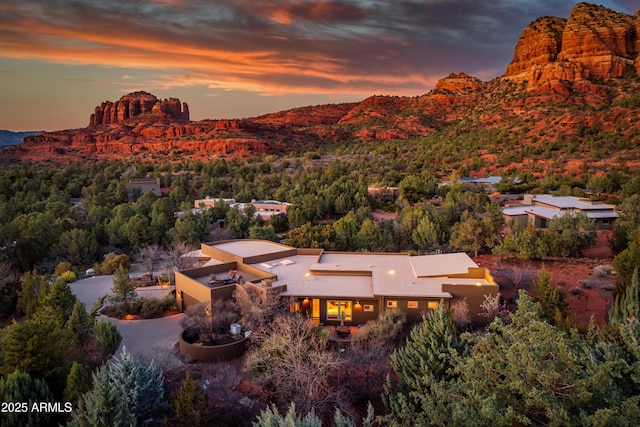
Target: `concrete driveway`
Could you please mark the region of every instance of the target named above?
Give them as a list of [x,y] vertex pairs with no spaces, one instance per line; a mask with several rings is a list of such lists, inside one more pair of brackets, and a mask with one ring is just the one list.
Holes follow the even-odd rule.
[[[115,324],[122,336],[122,342],[118,354],[124,345],[130,353],[148,362],[154,360],[157,365],[164,369],[172,368],[182,363],[178,357],[176,347],[178,337],[182,330],[181,324],[182,314],[157,319],[141,320],[120,320],[103,316],[99,317]],[[88,311],[102,295],[112,295],[111,289],[113,285],[113,275],[105,275],[79,280],[70,284],[71,289],[78,299],[85,304]],[[160,298],[168,293],[167,289],[154,286],[136,289],[140,297],[153,297]]]

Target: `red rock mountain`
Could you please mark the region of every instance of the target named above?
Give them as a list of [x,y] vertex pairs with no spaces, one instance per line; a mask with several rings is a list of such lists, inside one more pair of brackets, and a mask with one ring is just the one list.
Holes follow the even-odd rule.
[[553,85],[548,82],[592,80],[618,78],[628,73],[640,74],[640,11],[633,15],[619,13],[604,7],[580,2],[573,9],[568,19],[549,17],[538,18],[526,27],[518,41],[512,62],[507,68],[505,78],[528,81],[528,89],[548,88]]
[[[466,135],[483,141],[476,156],[481,156],[491,162],[500,154],[510,158],[516,145],[529,153],[541,152],[569,141],[576,146],[582,143],[596,153],[601,152],[596,138],[610,138],[627,151],[618,156],[631,167],[640,167],[635,159],[640,159],[640,96],[640,11],[633,16],[590,4],[577,4],[568,19],[547,17],[537,19],[525,28],[516,45],[513,59],[502,76],[486,83],[464,73],[453,73],[439,81],[431,92],[418,97],[372,96],[360,102],[303,107],[242,120],[207,120],[190,122],[188,106],[175,98],[160,100],[146,92],[131,93],[114,102],[106,101],[96,107],[87,128],[45,133],[25,138],[22,144],[0,151],[0,160],[17,161],[81,161],[137,158],[147,160],[188,157],[205,160],[226,157],[245,157],[263,153],[283,153],[295,151],[315,150],[324,145],[347,142],[365,143],[433,137],[435,144],[445,144],[453,136]],[[596,162],[586,148],[576,161]],[[499,132],[500,138],[487,140],[485,135]]]
[[189,121],[189,112],[187,103],[181,104],[180,100],[176,98],[171,98],[160,101],[153,95],[143,91],[139,91],[123,96],[117,102],[106,101],[95,108],[95,112],[90,116],[90,125],[97,125],[115,123],[125,123],[131,119],[135,119],[142,116],[165,117],[174,121]]

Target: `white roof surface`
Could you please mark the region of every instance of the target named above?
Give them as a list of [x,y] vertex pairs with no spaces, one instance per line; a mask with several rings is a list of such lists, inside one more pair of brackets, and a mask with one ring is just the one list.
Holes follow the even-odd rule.
[[266,254],[275,254],[279,252],[287,251],[293,248],[286,246],[271,242],[256,240],[236,240],[217,244],[213,247],[244,258],[254,256]]
[[584,210],[612,210],[614,207],[610,205],[596,201],[590,201],[589,199],[585,199],[569,196],[534,195],[533,201],[535,201],[555,206],[561,209],[568,209],[570,208]]
[[[446,276],[467,273],[469,268],[478,267],[465,253],[416,256],[405,254],[383,253],[349,253],[325,252],[321,255],[304,255],[278,254],[295,248],[266,241],[238,240],[213,245],[217,248],[244,258],[252,256],[267,254],[274,255],[272,260],[250,265],[278,277],[274,285],[283,284],[288,287],[284,295],[348,298],[372,298],[380,296],[450,298],[452,294],[442,291],[442,284],[472,284],[489,285],[485,279],[470,279],[450,278]],[[207,265],[220,263],[213,258]]]
[[[272,267],[267,269],[261,263],[252,266],[276,274],[278,278],[275,284],[287,284],[285,295],[304,296],[356,298],[370,298],[381,296],[451,298],[451,294],[442,290],[442,283],[480,283],[484,285],[489,284],[483,279],[446,279],[447,274],[467,273],[469,268],[478,267],[466,254],[461,253],[412,257],[406,254],[338,253],[325,253],[318,262],[318,257],[311,255],[300,255],[285,258],[294,262],[282,264],[277,260],[267,262]],[[416,276],[417,270],[421,277]]]
[[410,262],[417,277],[428,277],[445,276],[453,274],[462,274],[467,273],[469,268],[477,268],[478,266],[469,256],[464,253],[449,253],[451,254],[427,255],[409,257]]
[[528,210],[532,207],[528,205],[520,205],[518,206],[514,206],[504,207],[502,211],[503,215],[513,216],[528,215]]

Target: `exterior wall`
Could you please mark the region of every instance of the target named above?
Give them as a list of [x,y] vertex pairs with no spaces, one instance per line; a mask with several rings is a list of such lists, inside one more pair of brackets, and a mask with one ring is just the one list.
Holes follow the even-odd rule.
[[208,287],[203,285],[191,278],[180,272],[175,272],[176,288],[176,296],[178,308],[184,310],[190,305],[198,304],[205,301],[211,301],[211,289]]
[[[389,309],[393,308],[388,306],[389,302],[395,302],[398,308],[406,314],[409,323],[416,323],[421,321],[422,317],[431,311],[436,307],[429,308],[429,303],[434,304],[443,304],[448,305],[448,299],[438,300],[440,299],[434,299],[398,297],[393,297],[389,296],[384,298],[384,308]],[[417,303],[416,308],[410,307],[410,303]]]
[[231,360],[240,357],[246,350],[246,345],[249,337],[245,337],[233,343],[221,345],[207,346],[192,344],[185,341],[183,337],[183,333],[181,333],[179,337],[179,348],[182,355],[201,362],[213,362],[227,360]]
[[130,196],[134,189],[139,189],[142,195],[148,191],[152,191],[155,196],[159,197],[162,195],[160,185],[160,179],[159,178],[155,179],[134,179],[130,180],[125,186]]
[[[321,324],[330,325],[340,325],[340,320],[327,320],[327,301],[331,300],[350,301],[352,308],[352,321],[344,321],[344,325],[353,326],[363,324],[370,320],[376,319],[379,315],[381,311],[380,307],[380,303],[378,299],[364,299],[336,298],[319,298],[320,302],[320,315],[319,320]],[[369,312],[364,311],[364,305],[373,305],[373,311]],[[302,310],[306,310],[305,305],[301,304]],[[360,307],[356,307],[356,302],[360,302]]]
[[[226,300],[231,298],[235,289],[235,284],[214,287],[212,288],[199,282],[193,278],[189,277],[186,273],[193,272],[193,269],[185,272],[175,272],[176,284],[176,300],[179,311],[184,311],[190,306],[197,305],[208,300],[210,310],[212,300],[221,298]],[[195,270],[216,270],[216,266],[220,271],[215,271],[203,274],[204,275],[228,271],[229,267],[225,265],[226,269],[220,269],[221,265],[218,265]]]
[[258,212],[267,212],[272,214],[276,214],[281,213],[286,215],[288,209],[291,204],[281,203],[267,203],[253,202],[249,204],[254,206]]
[[506,225],[513,225],[514,223],[518,223],[527,224],[528,220],[528,215],[526,214],[522,214],[524,215],[503,215],[504,220]]
[[482,311],[481,305],[485,299],[485,295],[496,296],[499,292],[499,285],[485,286],[480,286],[469,284],[443,284],[442,289],[444,292],[448,292],[452,294],[454,298],[448,303],[451,304],[465,299],[468,305],[470,320],[477,324],[484,325],[488,324],[489,320],[481,315]]
[[549,219],[546,219],[535,215],[529,214],[528,218],[529,220],[529,224],[530,224],[535,228],[547,228],[548,226]]

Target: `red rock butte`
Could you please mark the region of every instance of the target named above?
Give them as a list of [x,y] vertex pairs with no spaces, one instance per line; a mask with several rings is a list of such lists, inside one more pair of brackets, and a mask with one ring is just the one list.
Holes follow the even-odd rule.
[[160,100],[153,95],[144,91],[140,91],[125,95],[115,102],[109,101],[105,101],[95,108],[95,112],[90,117],[90,126],[105,124],[120,123],[125,123],[131,119],[135,119],[141,116],[164,116],[173,121],[190,121],[189,112],[187,103],[181,103],[178,98],[172,98]]
[[584,3],[579,3],[573,9],[568,19],[551,17],[542,17],[535,20],[524,29],[515,48],[514,57],[504,76],[514,80],[528,81],[528,88],[533,89],[549,85],[549,81],[588,81],[621,77],[628,73],[640,74],[640,11],[632,15],[617,12],[602,6]]

